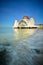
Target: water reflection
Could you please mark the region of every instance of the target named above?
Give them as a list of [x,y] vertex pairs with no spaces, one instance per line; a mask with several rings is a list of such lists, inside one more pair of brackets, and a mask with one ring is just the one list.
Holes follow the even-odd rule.
[[[43,30],[37,30],[37,29],[8,29],[8,30],[6,29],[4,30],[4,33],[2,29],[0,33],[0,43],[2,43],[0,44],[0,65],[43,65]],[[25,41],[24,40],[23,41],[21,39],[25,39]],[[15,41],[15,40],[19,40],[19,41]],[[34,33],[36,33],[35,36]],[[30,38],[30,36],[32,37]],[[12,31],[12,30],[14,30]],[[7,30],[7,31],[6,30]],[[3,33],[2,32],[3,32]],[[32,36],[31,35],[32,35]],[[28,38],[28,39],[27,39]],[[30,38],[30,39],[29,38]],[[21,41],[20,41],[21,40]]]
[[34,34],[36,29],[13,29],[14,33],[14,36],[16,40],[22,40],[27,38]]

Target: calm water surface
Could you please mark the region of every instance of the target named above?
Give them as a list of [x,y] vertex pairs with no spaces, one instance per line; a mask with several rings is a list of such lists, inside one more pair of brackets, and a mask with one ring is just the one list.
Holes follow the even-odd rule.
[[6,28],[0,28],[0,65],[43,65],[43,30],[41,29],[20,29]]

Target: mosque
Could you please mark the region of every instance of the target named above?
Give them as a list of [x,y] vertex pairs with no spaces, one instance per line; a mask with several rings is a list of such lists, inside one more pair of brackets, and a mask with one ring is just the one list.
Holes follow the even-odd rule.
[[14,25],[13,27],[16,28],[36,28],[35,23],[35,21],[33,17],[29,18],[28,16],[24,16],[22,20],[19,22],[17,21],[19,20],[15,20]]

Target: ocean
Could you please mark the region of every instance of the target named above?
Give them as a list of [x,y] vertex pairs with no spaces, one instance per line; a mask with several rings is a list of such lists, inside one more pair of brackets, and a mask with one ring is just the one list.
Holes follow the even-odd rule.
[[6,28],[0,28],[0,65],[43,65],[43,29],[20,29]]

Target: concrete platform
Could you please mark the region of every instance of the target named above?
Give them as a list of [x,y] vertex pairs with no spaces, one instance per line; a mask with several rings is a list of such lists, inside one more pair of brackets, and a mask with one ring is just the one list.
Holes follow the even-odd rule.
[[14,29],[36,29],[38,27],[14,27]]

